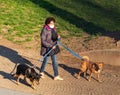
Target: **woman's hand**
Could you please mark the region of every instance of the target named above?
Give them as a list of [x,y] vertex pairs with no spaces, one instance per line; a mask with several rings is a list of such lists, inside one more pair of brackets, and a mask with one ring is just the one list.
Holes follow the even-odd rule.
[[[62,36],[58,35],[58,39],[62,38],[60,37]],[[56,47],[57,46],[53,46],[52,49],[55,49]]]
[[56,47],[57,46],[53,46],[52,49],[55,49]]
[[58,39],[62,38],[60,37],[62,36],[58,35]]

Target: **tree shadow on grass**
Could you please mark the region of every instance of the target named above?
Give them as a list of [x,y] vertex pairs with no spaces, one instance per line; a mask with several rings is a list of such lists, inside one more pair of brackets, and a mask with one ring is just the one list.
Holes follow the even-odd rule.
[[11,61],[16,64],[19,63],[23,63],[28,64],[32,66],[33,64],[28,60],[24,58],[20,55],[19,55],[17,51],[14,50],[4,46],[0,45],[0,56],[2,56],[9,59]]
[[[46,1],[42,0],[43,1],[39,0],[29,0],[36,4],[40,6],[38,7],[41,7],[45,9],[51,13],[65,20],[66,21],[67,21],[72,24],[79,28],[81,28],[85,30],[85,31],[89,31],[89,33],[94,33],[95,31],[95,33],[99,31],[97,30],[102,31],[106,31],[101,27],[97,26],[90,22],[85,21],[84,19],[80,18],[77,16],[65,10],[61,9],[50,3]],[[94,27],[94,29],[92,28],[90,27]]]
[[[40,8],[41,7],[45,9],[52,14],[53,14],[65,20],[66,21],[67,21],[72,24],[79,28],[81,28],[89,34],[94,35],[99,34],[97,33],[101,33],[101,35],[109,36],[110,37],[115,38],[115,40],[120,40],[120,37],[118,35],[120,31],[118,30],[112,31],[114,32],[110,31],[109,31],[105,29],[104,28],[94,24],[95,23],[89,22],[87,21],[82,18],[79,17],[67,11],[57,7],[51,3],[47,1],[43,0],[29,0],[32,2],[36,4],[37,6],[38,4]],[[79,0],[79,2],[77,1],[79,3],[85,4],[93,7],[98,8],[96,9],[102,12],[109,13],[111,12],[107,10],[106,10],[103,8],[99,6],[92,3],[92,2],[81,0],[81,1]],[[113,33],[110,33],[111,32]]]
[[[120,12],[119,13],[117,9],[116,8],[118,7],[113,7],[113,5],[111,9],[111,6],[110,6],[106,8],[105,7],[100,5],[99,3],[90,1],[91,0],[76,0],[73,2],[79,3],[81,6],[81,4],[85,6],[89,6],[87,7],[96,9],[96,11],[97,11],[104,15],[105,17],[103,18],[108,18],[115,21],[116,22],[118,22],[119,18]],[[91,13],[91,15],[92,15],[92,14]],[[93,13],[93,15],[94,15],[94,14]]]
[[[116,8],[113,7],[111,10],[111,7],[107,8],[105,8],[94,2],[94,3],[89,0],[76,0],[74,1],[83,5],[88,6],[91,8],[93,8],[97,10],[99,12],[105,17],[103,18],[108,18],[112,20],[110,21],[114,20],[112,21],[118,24],[116,25],[120,25],[120,21],[119,23],[120,19],[120,16],[119,18],[120,12],[116,11]],[[120,35],[119,37],[120,33],[120,30],[117,30],[117,29],[113,31],[107,30],[103,29],[105,30],[102,30],[102,33],[100,29],[100,31],[101,34],[105,36],[107,36],[113,38],[117,41],[120,40]],[[88,29],[87,33],[91,34],[91,31],[90,33]],[[96,28],[94,27],[90,26],[92,27],[90,28]],[[99,30],[98,31],[97,29],[95,30],[99,32]],[[87,25],[86,28],[88,28]],[[94,31],[93,34],[95,33]],[[86,29],[85,30],[86,32]]]

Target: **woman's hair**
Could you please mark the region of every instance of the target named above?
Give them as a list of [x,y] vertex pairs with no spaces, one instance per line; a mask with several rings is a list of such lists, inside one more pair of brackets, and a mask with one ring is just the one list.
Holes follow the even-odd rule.
[[55,19],[52,17],[47,17],[49,18],[46,18],[45,22],[46,26],[48,23],[49,25],[51,21],[55,22]]

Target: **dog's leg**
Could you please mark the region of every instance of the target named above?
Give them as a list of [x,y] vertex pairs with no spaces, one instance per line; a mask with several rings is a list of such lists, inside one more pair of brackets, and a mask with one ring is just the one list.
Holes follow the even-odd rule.
[[22,75],[17,75],[17,83],[19,86],[20,82],[20,76]]
[[15,74],[13,73],[19,64],[20,63],[16,64],[13,70],[12,70],[10,74],[13,76]]
[[35,89],[35,85],[34,87],[35,83],[35,80],[30,78],[31,86],[34,90]]
[[88,81],[90,81],[92,76],[92,72],[90,72],[90,74],[88,78]]
[[12,74],[12,75],[14,78],[19,76],[15,75],[17,74]]
[[19,86],[20,82],[19,84],[20,75],[18,75],[17,78],[17,83]]
[[103,82],[100,80],[100,73],[98,73],[97,76],[99,82]]
[[35,88],[35,83],[33,79],[31,86],[34,90]]
[[83,72],[79,71],[77,75],[76,74],[77,79],[80,79],[80,74]]
[[25,74],[24,79],[27,84],[27,78]]
[[84,72],[84,76],[86,79],[87,70]]

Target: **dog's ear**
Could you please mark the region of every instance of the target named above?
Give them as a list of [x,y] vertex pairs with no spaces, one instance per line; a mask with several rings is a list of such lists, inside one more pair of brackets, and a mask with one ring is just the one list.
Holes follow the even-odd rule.
[[94,68],[98,68],[98,65],[95,63],[93,63],[92,66]]
[[101,62],[98,64],[100,68],[102,68],[104,63],[105,62]]
[[26,70],[28,71],[26,72],[31,73],[31,69],[30,68]]
[[32,68],[37,70],[38,69],[37,66],[33,65]]
[[95,64],[92,64],[92,67],[95,68]]
[[29,67],[31,67],[31,68],[35,69],[37,67],[34,65]]
[[100,62],[100,64],[104,65],[104,62]]

